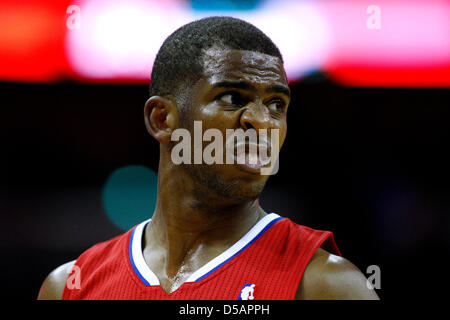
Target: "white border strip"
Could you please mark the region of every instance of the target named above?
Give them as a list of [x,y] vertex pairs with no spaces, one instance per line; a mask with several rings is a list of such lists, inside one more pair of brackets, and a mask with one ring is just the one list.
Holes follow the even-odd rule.
[[[260,236],[261,231],[274,220],[280,218],[279,214],[270,213],[257,222],[244,236],[233,245],[215,258],[211,260],[191,275],[185,282],[194,282],[198,279],[201,278],[226,262],[238,253],[258,236]],[[149,219],[137,225],[134,231],[131,247],[132,248],[131,257],[138,272],[150,285],[160,285],[159,279],[149,267],[145,261],[142,250],[142,241],[143,231],[146,225],[151,220]]]
[[146,225],[150,220],[150,219],[138,224],[134,231],[133,238],[131,239],[132,243],[132,257],[135,267],[136,265],[137,270],[144,279],[151,285],[158,285],[160,284],[159,280],[155,274],[151,270],[145,261],[142,250],[142,241],[143,231]]
[[278,214],[272,213],[267,215],[263,218],[254,226],[238,241],[232,246],[226,250],[218,256],[207,263],[199,269],[192,274],[185,282],[193,282],[207,274],[217,267],[225,262],[230,259],[245,247],[271,222],[276,219],[281,217]]

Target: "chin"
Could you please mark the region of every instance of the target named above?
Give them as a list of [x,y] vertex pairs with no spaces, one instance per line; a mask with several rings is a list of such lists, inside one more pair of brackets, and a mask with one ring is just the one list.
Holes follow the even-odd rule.
[[235,178],[230,180],[224,181],[225,180],[218,181],[211,186],[210,187],[214,190],[216,194],[232,202],[240,202],[256,200],[262,192],[265,186],[267,179],[257,179],[259,180],[249,179]]
[[237,187],[237,188],[233,190],[235,192],[230,192],[229,196],[232,198],[243,200],[254,200],[258,198],[264,189],[265,183],[243,183],[241,182]]
[[269,176],[240,174],[235,174],[232,172],[224,172],[215,168],[210,167],[208,168],[192,168],[189,171],[191,175],[204,186],[206,186],[209,191],[219,197],[238,202],[253,200],[257,199],[263,190]]

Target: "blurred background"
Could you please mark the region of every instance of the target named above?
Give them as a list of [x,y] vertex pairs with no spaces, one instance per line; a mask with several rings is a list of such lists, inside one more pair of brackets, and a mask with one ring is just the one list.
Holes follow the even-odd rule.
[[342,254],[366,273],[368,266],[377,265],[381,271],[379,295],[383,300],[435,297],[433,289],[444,287],[446,258],[450,252],[449,122],[450,118],[450,3],[446,1],[403,1],[397,0],[349,1],[190,0],[152,1],[148,0],[18,1],[3,0],[0,4],[0,50],[1,130],[2,143],[0,201],[0,235],[2,294],[4,298],[35,299],[43,280],[54,268],[77,257],[93,244],[112,238],[152,215],[155,201],[159,147],[144,127],[143,106],[147,99],[152,63],[161,44],[169,34],[185,23],[210,15],[226,15],[245,19],[263,30],[279,47],[283,54],[293,96],[288,115],[288,136],[280,156],[280,172],[271,178],[261,198],[263,208],[313,228],[333,231]]

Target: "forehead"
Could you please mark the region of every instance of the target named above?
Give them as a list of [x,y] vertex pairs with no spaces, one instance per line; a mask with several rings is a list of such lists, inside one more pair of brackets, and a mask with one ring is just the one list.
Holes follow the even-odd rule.
[[203,57],[203,68],[204,80],[211,84],[212,83],[224,80],[244,80],[255,83],[268,84],[287,84],[287,80],[281,59],[273,56],[258,52],[253,51],[226,49],[213,47],[205,51]]

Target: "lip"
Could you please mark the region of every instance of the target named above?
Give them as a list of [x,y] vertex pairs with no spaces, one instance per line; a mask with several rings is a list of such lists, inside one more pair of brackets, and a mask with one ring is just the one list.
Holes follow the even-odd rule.
[[242,164],[236,163],[235,166],[240,169],[247,172],[255,174],[260,174],[261,172],[261,168],[265,167],[264,166],[256,164],[246,164],[248,163]]
[[[233,157],[234,163],[237,167],[244,171],[256,174],[260,174],[261,169],[269,165],[271,160],[270,156],[267,155],[270,151],[270,146],[266,143],[267,144],[262,143],[258,144],[253,143],[249,143],[241,143],[236,145],[234,151]],[[238,147],[242,147],[243,144],[245,148],[245,163],[238,163],[238,159],[241,160],[242,162],[242,155],[238,158],[237,151]],[[258,155],[262,149],[266,149],[266,156],[265,159],[261,159]],[[256,151],[256,154],[250,155],[249,153],[251,145]]]

